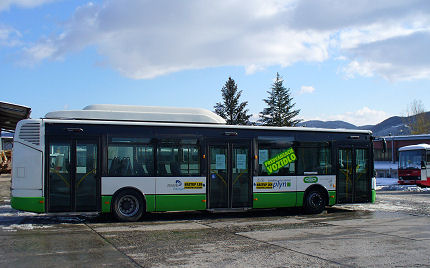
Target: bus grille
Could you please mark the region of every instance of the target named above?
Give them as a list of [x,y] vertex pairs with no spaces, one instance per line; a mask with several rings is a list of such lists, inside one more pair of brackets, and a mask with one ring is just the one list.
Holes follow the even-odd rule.
[[40,123],[26,123],[22,125],[19,134],[19,138],[35,145],[40,145]]

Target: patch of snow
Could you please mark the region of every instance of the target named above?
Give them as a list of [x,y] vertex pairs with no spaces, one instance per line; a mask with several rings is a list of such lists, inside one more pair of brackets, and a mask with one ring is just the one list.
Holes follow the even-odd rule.
[[52,227],[48,225],[44,225],[26,224],[11,224],[13,225],[6,226],[2,226],[2,230],[6,231],[10,231],[14,232],[18,230],[25,230],[42,229],[48,228]]
[[351,204],[339,205],[343,208],[345,208],[355,210],[376,211],[385,211],[389,212],[406,211],[410,210],[412,208],[409,206],[403,206],[398,204],[378,203],[367,203],[363,204]]
[[400,191],[419,192],[425,192],[430,191],[430,188],[422,188],[418,186],[414,185],[401,185],[395,184],[397,185],[384,185],[378,186],[377,185],[376,190],[385,191]]
[[393,163],[388,161],[375,161],[374,164],[374,168],[377,170],[383,169],[387,170],[391,169],[392,170],[397,170],[398,168],[398,162]]
[[35,216],[39,214],[31,212],[27,212],[19,211],[14,209],[9,205],[1,205],[0,208],[0,217],[15,216]]
[[379,186],[393,185],[397,185],[398,181],[398,179],[396,178],[376,178],[376,185]]
[[414,185],[401,185],[397,184],[397,178],[376,178],[376,190],[379,191],[398,191],[419,192],[423,192],[430,191],[430,188],[422,188],[418,186]]
[[402,191],[419,192],[423,192],[430,191],[430,188],[422,188],[418,186],[414,185],[399,185],[398,183],[398,179],[396,178],[376,178],[376,190],[379,191]]

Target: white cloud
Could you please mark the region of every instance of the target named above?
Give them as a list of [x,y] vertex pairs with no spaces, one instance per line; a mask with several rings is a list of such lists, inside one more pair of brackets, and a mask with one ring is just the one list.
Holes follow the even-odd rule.
[[253,64],[250,65],[245,67],[246,74],[250,75],[256,73],[258,71],[264,70],[264,68],[260,66]]
[[20,45],[21,43],[20,39],[22,35],[19,31],[9,26],[3,25],[0,24],[0,46],[12,47]]
[[[251,0],[245,6],[242,1],[144,1],[118,0],[99,5],[88,5],[78,8],[60,37],[39,41],[36,47],[52,47],[53,54],[46,53],[46,59],[53,59],[92,45],[96,46],[100,54],[106,56],[107,62],[125,76],[137,79],[153,77],[182,70],[221,66],[246,66],[246,72],[250,74],[273,65],[288,66],[299,61],[313,61],[320,62],[328,58],[328,46],[329,34],[313,31],[296,31],[286,26],[283,17],[292,10],[289,6],[284,4],[279,8],[281,1]],[[33,50],[29,47],[26,51],[27,58],[42,60],[40,54],[32,56]]]
[[312,86],[302,86],[300,91],[299,94],[313,93],[315,90],[316,89]]
[[357,60],[353,60],[343,69],[347,77],[353,77],[357,74],[363,76],[372,76],[376,73],[388,80],[394,81],[405,80],[410,80],[424,78],[430,78],[430,55],[427,50],[430,46],[430,30],[415,33],[404,36],[395,37],[367,44],[364,44],[350,50],[350,52],[356,56]]
[[366,106],[354,112],[347,112],[342,114],[334,115],[326,115],[306,120],[334,121],[339,120],[344,121],[353,124],[357,126],[370,125],[378,124],[379,123],[386,119],[390,116],[386,112],[377,110],[373,110]]
[[11,6],[16,6],[24,8],[31,8],[48,3],[56,1],[59,1],[57,0],[1,0],[0,3],[0,11],[8,10]]
[[[318,1],[304,0],[250,0],[245,2],[234,0],[217,1],[203,0],[170,1],[162,0],[118,0],[95,4],[90,4],[77,8],[73,16],[65,25],[62,33],[49,39],[45,39],[25,48],[25,59],[35,62],[47,59],[60,59],[72,51],[78,51],[90,46],[96,47],[107,63],[125,76],[137,79],[148,78],[184,70],[223,66],[244,66],[246,74],[252,74],[274,65],[285,67],[298,62],[321,62],[331,58],[341,59],[346,77],[379,75],[390,80],[406,80],[430,77],[428,57],[421,57],[421,65],[416,65],[419,55],[427,54],[425,47],[419,45],[425,38],[425,33],[430,32],[430,5],[428,0],[363,0],[354,2],[354,9],[349,1],[337,0],[322,0]],[[405,48],[403,39],[407,39],[418,48],[415,52]],[[13,4],[30,7],[30,0],[13,1]],[[399,55],[411,54],[399,61]],[[3,6],[10,6],[12,1],[8,0]],[[383,53],[375,54],[375,49],[379,49]],[[49,1],[37,0],[39,4]]]

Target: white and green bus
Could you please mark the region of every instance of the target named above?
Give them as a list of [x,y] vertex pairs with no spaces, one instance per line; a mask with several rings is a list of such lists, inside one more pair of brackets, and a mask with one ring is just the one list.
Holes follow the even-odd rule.
[[372,138],[370,131],[336,130],[295,127],[237,126],[226,125],[222,118],[207,110],[190,108],[172,108],[112,105],[89,105],[82,110],[50,112],[42,119],[28,119],[20,121],[16,127],[13,151],[11,199],[12,207],[19,210],[43,213],[112,213],[121,221],[135,221],[150,212],[204,210],[215,211],[232,211],[265,208],[303,207],[310,213],[319,213],[333,204],[371,202],[375,200],[375,180],[373,176],[373,161]]

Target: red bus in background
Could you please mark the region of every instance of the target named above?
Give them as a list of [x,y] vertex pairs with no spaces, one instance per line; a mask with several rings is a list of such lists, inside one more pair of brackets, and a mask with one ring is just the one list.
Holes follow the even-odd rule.
[[430,187],[430,144],[419,144],[415,145],[406,146],[399,148],[399,161],[398,174],[399,178],[398,183],[401,185],[417,185],[423,187]]

